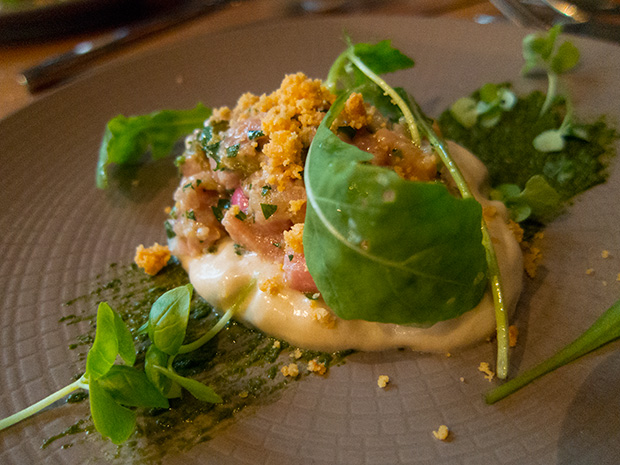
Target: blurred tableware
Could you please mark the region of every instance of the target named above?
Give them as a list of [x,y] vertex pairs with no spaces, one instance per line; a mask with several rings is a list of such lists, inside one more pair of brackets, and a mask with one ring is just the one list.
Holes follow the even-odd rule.
[[80,42],[70,51],[60,55],[52,57],[33,67],[24,70],[20,78],[20,83],[28,87],[29,92],[37,92],[72,77],[98,58],[136,41],[141,40],[155,33],[165,30],[213,11],[229,2],[229,0],[202,0],[188,3],[180,8],[172,10],[146,21],[121,27],[96,40]]

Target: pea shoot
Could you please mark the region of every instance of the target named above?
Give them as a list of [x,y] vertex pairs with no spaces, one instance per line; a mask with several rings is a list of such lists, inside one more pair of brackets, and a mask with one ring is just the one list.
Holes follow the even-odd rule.
[[119,314],[105,302],[100,303],[97,312],[95,338],[87,356],[85,372],[79,379],[29,407],[0,421],[0,431],[37,413],[46,407],[79,389],[88,390],[91,415],[95,427],[100,434],[116,444],[124,443],[133,433],[136,423],[136,408],[169,408],[169,398],[180,397],[184,388],[199,400],[212,403],[221,403],[222,399],[212,388],[193,379],[182,376],[174,371],[173,362],[177,355],[197,350],[214,337],[227,324],[255,287],[256,282],[252,281],[240,291],[235,300],[222,317],[208,332],[193,342],[185,344],[193,287],[189,284],[175,288],[165,293],[152,305],[148,320],[139,331],[147,333],[151,343],[146,352],[144,370],[134,367],[136,356],[133,336]]
[[[525,62],[522,72],[526,74],[539,67],[547,73],[548,83],[546,98],[541,109],[541,116],[550,110],[552,104],[559,95],[559,76],[574,68],[579,63],[580,53],[576,46],[567,40],[557,46],[557,40],[561,30],[561,25],[556,25],[546,33],[533,33],[526,36],[523,40],[523,55]],[[572,127],[573,107],[570,97],[567,93],[564,97],[566,106],[566,111],[564,119],[559,128],[545,131],[537,136],[533,142],[535,148],[542,152],[549,152],[562,150],[565,144],[564,137],[568,135],[573,135]]]

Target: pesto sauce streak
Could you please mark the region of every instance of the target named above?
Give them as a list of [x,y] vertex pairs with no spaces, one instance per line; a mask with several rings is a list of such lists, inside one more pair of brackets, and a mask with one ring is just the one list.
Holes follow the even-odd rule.
[[[331,354],[302,350],[300,359],[294,359],[295,348],[232,320],[218,335],[198,350],[175,357],[174,368],[181,376],[188,376],[211,386],[225,401],[221,404],[212,404],[199,401],[184,390],[182,399],[170,399],[170,409],[139,410],[136,434],[114,452],[114,458],[135,463],[149,463],[175,451],[187,450],[209,439],[229,423],[234,415],[249,407],[270,403],[277,399],[277,394],[294,380],[301,379],[310,373],[305,368],[311,359],[324,363],[327,367],[342,363],[349,352]],[[155,277],[148,276],[134,264],[127,266],[111,265],[107,271],[98,277],[90,293],[67,302],[65,306],[75,307],[74,314],[62,318],[58,323],[72,325],[86,321],[90,323],[91,328],[87,333],[78,335],[68,348],[78,351],[78,359],[83,362],[94,337],[97,303],[105,301],[120,314],[134,335],[138,354],[136,367],[142,366],[149,338],[136,332],[147,320],[151,305],[163,292],[188,283],[188,276],[179,263],[174,260]],[[210,329],[221,315],[199,296],[195,296],[192,302],[186,343],[193,341]],[[57,440],[72,435],[76,441],[81,439],[76,434],[93,432],[92,421],[82,419],[66,430],[46,440],[43,447],[48,447]],[[296,361],[301,374],[294,379],[281,375],[280,368]],[[71,400],[78,403],[88,397],[82,393],[76,393]],[[73,443],[64,443],[61,448],[71,447]]]
[[[478,124],[468,129],[459,124],[448,110],[444,111],[438,121],[445,139],[453,140],[467,148],[479,158],[488,168],[492,187],[505,183],[516,184],[522,189],[530,177],[537,174],[542,174],[565,201],[598,184],[605,182],[607,176],[606,167],[614,154],[613,143],[618,136],[615,129],[608,127],[603,117],[593,123],[576,126],[585,130],[588,135],[588,141],[573,137],[567,137],[564,151],[544,153],[536,151],[532,143],[535,137],[546,130],[558,128],[562,122],[565,110],[563,102],[557,99],[550,111],[540,115],[540,110],[545,99],[544,93],[536,91],[528,95],[520,98],[513,109],[503,113],[499,122],[494,127],[486,128]],[[473,97],[478,99],[478,93],[474,93]]]

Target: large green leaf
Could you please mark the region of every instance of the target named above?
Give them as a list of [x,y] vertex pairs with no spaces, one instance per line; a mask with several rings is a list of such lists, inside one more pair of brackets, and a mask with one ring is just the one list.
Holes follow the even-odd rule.
[[321,124],[311,146],[305,169],[305,176],[308,204],[304,234],[304,247],[308,268],[327,304],[342,318],[406,324],[427,325],[455,317],[471,309],[479,302],[486,287],[486,261],[481,232],[481,206],[473,199],[462,199],[451,196],[444,184],[405,181],[390,170],[368,164],[371,155],[341,140],[330,131],[329,127],[347,99],[344,94],[336,102]]

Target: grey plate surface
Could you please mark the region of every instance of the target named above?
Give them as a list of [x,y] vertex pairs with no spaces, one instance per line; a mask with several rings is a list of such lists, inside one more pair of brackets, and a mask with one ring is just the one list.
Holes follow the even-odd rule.
[[[165,240],[161,225],[176,179],[164,180],[160,190],[133,195],[95,190],[94,176],[98,147],[106,120],[118,114],[139,114],[163,108],[190,108],[199,100],[211,106],[232,105],[243,91],[268,92],[276,88],[285,73],[300,71],[321,78],[343,46],[342,34],[345,30],[357,41],[388,39],[417,61],[415,69],[390,76],[390,81],[411,90],[429,114],[438,115],[447,105],[486,82],[513,81],[521,92],[545,83],[520,79],[522,31],[511,27],[476,25],[460,21],[365,16],[286,21],[278,24],[260,24],[195,40],[102,68],[0,121],[1,188],[0,245],[0,418],[15,412],[68,383],[83,366],[66,347],[81,329],[57,323],[69,310],[61,304],[88,291],[89,285],[111,262],[130,263],[136,244]],[[612,464],[620,462],[620,354],[616,343],[563,369],[494,406],[485,406],[481,395],[493,386],[476,370],[480,361],[494,362],[494,344],[485,343],[448,357],[404,351],[355,355],[325,378],[311,376],[287,388],[277,402],[247,412],[220,434],[186,452],[166,456],[163,463],[265,464],[272,463],[323,464],[333,463],[434,464]],[[545,261],[536,279],[529,281],[516,316],[522,335],[513,355],[512,374],[533,365],[576,337],[620,295],[620,217],[617,206],[620,195],[620,164],[616,163],[608,183],[583,194],[567,213],[547,229],[544,242]],[[42,450],[42,441],[71,425],[87,413],[82,406],[59,406],[0,433],[0,464],[138,462],[139,457],[114,459],[115,448],[94,438],[63,449],[61,440]],[[568,79],[581,115],[605,114],[619,122],[620,47],[579,40],[584,62]],[[452,441],[443,443],[433,438],[431,432],[443,423],[451,427]],[[387,374],[394,382],[387,391],[376,387],[379,374]]]

